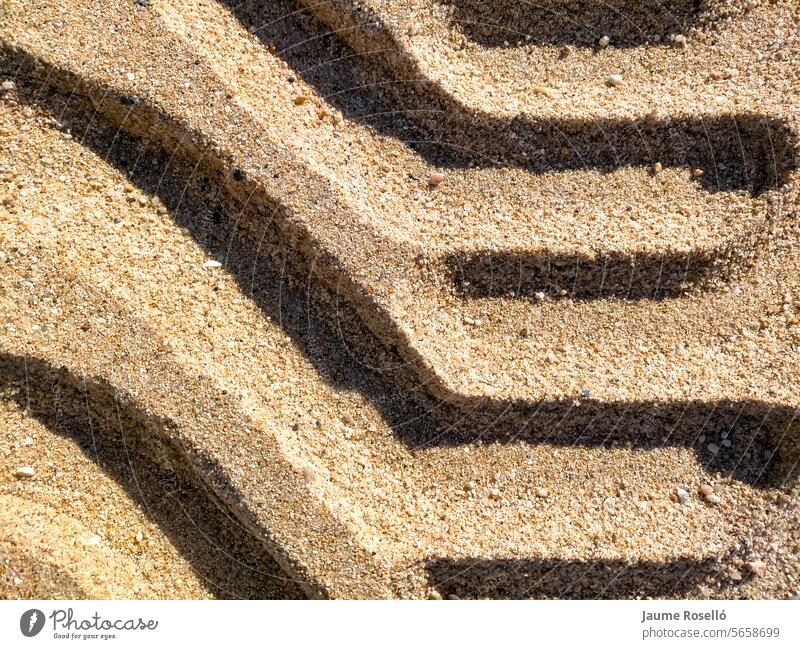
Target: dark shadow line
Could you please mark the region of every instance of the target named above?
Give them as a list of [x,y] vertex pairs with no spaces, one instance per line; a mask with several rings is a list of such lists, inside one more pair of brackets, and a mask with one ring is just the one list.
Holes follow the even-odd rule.
[[442,259],[445,274],[449,276],[455,291],[469,298],[516,297],[520,298],[587,300],[614,298],[629,300],[657,300],[680,297],[690,290],[702,288],[712,280],[723,281],[728,279],[727,265],[719,263],[729,254],[723,250],[706,253],[666,253],[654,254],[632,253],[628,255],[621,253],[598,254],[592,257],[581,254],[563,254],[515,252],[502,252],[483,250],[466,253],[453,252]]
[[609,39],[608,47],[620,49],[636,48],[645,45],[669,45],[677,34],[685,35],[697,21],[701,10],[702,0],[681,0],[669,2],[662,0],[525,0],[443,0],[452,7],[452,23],[470,40],[483,47],[492,48],[514,47],[525,45],[562,47],[569,46],[597,48],[600,39],[606,35]]
[[725,562],[717,558],[696,559],[682,557],[664,562],[611,560],[603,559],[586,561],[554,559],[457,559],[437,558],[429,560],[426,566],[429,584],[444,596],[465,599],[491,598],[496,599],[550,598],[555,599],[608,599],[663,598],[687,595],[705,583],[717,588],[721,585],[734,585],[734,581],[724,576]]
[[176,428],[175,423],[150,414],[102,379],[85,379],[36,357],[25,357],[0,351],[0,390],[8,392],[21,409],[56,435],[73,440],[87,457],[120,486],[150,520],[157,525],[218,599],[238,598],[261,599],[279,592],[284,599],[306,598],[298,585],[283,572],[263,546],[213,499],[207,485],[201,484],[196,472],[188,467],[186,458],[192,456],[214,476],[225,476],[223,472],[195,449],[187,450],[184,445],[167,439],[165,433]]

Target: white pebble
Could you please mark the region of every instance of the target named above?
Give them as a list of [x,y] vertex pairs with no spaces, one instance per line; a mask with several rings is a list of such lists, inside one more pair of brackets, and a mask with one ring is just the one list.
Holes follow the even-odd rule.
[[607,47],[610,43],[610,39],[609,36],[605,35],[600,38],[598,42],[599,46],[603,48]]
[[547,498],[549,495],[549,489],[542,487],[540,487],[536,489],[536,496],[540,498]]
[[613,87],[619,87],[623,85],[624,81],[623,77],[619,74],[615,74],[610,76],[607,80],[607,84]]
[[681,488],[676,488],[676,495],[680,503],[685,503],[689,502],[690,498],[690,494],[685,489]]
[[213,260],[209,260],[204,263],[204,268],[218,268],[222,266],[222,265],[219,261]]
[[706,496],[705,497],[706,501],[710,503],[710,504],[717,505],[721,503],[721,497],[715,494],[711,494]]
[[15,477],[22,479],[30,479],[34,477],[36,472],[34,468],[29,466],[24,466],[16,469],[15,473]]
[[2,82],[2,90],[7,91],[13,90],[15,88],[15,84],[12,80],[7,80]]

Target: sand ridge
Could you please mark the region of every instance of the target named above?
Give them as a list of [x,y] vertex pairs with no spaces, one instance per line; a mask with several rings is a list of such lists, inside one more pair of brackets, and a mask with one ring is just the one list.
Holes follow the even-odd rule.
[[[110,293],[93,289],[81,305],[126,302],[119,322],[139,322],[179,360],[153,360],[154,367],[181,367],[180,382],[166,378],[160,392],[118,370],[114,354],[79,364],[34,336],[24,352],[109,381],[157,413],[176,419],[164,396],[177,390],[192,396],[193,407],[181,409],[187,431],[219,427],[225,434],[191,433],[187,439],[213,455],[223,479],[209,482],[216,492],[238,483],[242,497],[228,503],[271,548],[312,593],[339,596],[435,595],[561,596],[786,593],[793,589],[791,514],[795,402],[788,388],[796,372],[793,186],[783,170],[762,188],[743,186],[734,172],[722,191],[710,191],[686,169],[627,167],[607,172],[556,165],[552,174],[517,166],[450,169],[386,131],[366,126],[291,67],[299,62],[270,48],[246,12],[260,10],[258,2],[228,14],[227,4],[151,3],[146,9],[103,4],[54,24],[47,2],[21,17],[3,37],[10,56],[41,90],[42,78],[66,94],[47,91],[46,110],[57,116],[74,104],[74,125],[93,153],[65,152],[95,168],[117,146],[117,166],[132,168],[156,223],[183,222],[183,253],[171,258],[156,251],[172,248],[147,227],[138,242],[110,233],[102,256],[88,249],[75,259],[77,286],[109,285]],[[257,314],[271,301],[255,301],[244,321],[233,306],[250,304],[267,271],[254,263],[262,250],[287,264],[323,314],[313,344],[279,333],[285,321]],[[614,273],[637,255],[663,262],[667,251],[678,256],[670,271],[680,276],[697,261],[710,285],[611,274],[609,283],[591,287],[592,263],[610,264]],[[276,486],[256,483],[289,457],[300,494],[339,537],[304,538],[315,525],[309,509],[289,499],[273,506],[282,521],[259,510]],[[250,419],[279,440],[263,467],[246,467],[232,440],[253,451],[268,438],[236,435],[222,415],[209,420],[205,405],[229,401],[233,420]],[[203,256],[191,247],[208,246],[221,223],[233,228],[216,249],[228,276],[220,308],[208,309],[212,293],[195,294]],[[51,329],[92,349],[128,339],[109,327],[87,335],[56,319]],[[112,172],[85,190],[113,196],[111,212],[128,203],[121,174]],[[628,223],[601,237],[589,224],[604,222],[633,202],[645,231]],[[688,206],[664,232],[648,219],[676,199]],[[578,266],[570,291],[569,271],[537,268],[542,249]],[[764,555],[772,560],[770,579],[747,581],[744,562]],[[337,361],[307,363],[330,336],[345,346]],[[103,20],[114,26],[89,66],[93,28]],[[722,507],[707,506],[695,490],[710,480],[723,496]],[[166,149],[146,153],[157,168],[137,175],[135,150],[143,145]],[[184,207],[182,185],[211,198],[208,209]],[[687,484],[696,501],[687,507],[672,502],[677,484]],[[533,193],[559,203],[542,214],[527,201]],[[576,219],[562,221],[561,193],[572,196]],[[536,251],[535,223],[557,235]],[[587,220],[582,206],[595,200],[609,211]],[[275,329],[275,344],[254,355],[258,338]],[[133,42],[143,65],[119,65]],[[603,590],[609,571],[626,575],[613,592]],[[371,343],[359,320],[396,352]],[[36,107],[43,93],[33,89],[19,99]],[[61,226],[79,241],[93,241],[66,221]],[[498,219],[481,219],[486,203],[498,205]],[[441,169],[446,180],[433,190],[427,179]],[[65,126],[34,126],[52,139]],[[563,584],[577,574],[589,576],[569,590]],[[615,468],[606,476],[595,475],[598,462]],[[409,389],[421,411],[402,404]],[[288,349],[298,361],[288,366],[279,361]],[[174,190],[160,178],[174,167]],[[654,301],[648,281],[666,288]],[[304,18],[300,25],[314,35],[317,24]],[[237,254],[253,267],[235,271]],[[90,96],[94,106],[81,108],[78,96]],[[530,236],[518,246],[515,226]],[[115,264],[101,257],[119,249]],[[213,397],[222,384],[231,397]],[[364,364],[377,365],[385,380]]]

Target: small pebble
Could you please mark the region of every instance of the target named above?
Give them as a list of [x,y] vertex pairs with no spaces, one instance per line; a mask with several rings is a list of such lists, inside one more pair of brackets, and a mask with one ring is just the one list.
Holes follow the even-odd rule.
[[663,171],[663,167],[662,163],[658,162],[656,162],[653,167],[653,170],[654,174],[658,174],[662,172]]
[[612,87],[619,87],[623,85],[624,81],[622,76],[618,74],[615,74],[610,76],[607,80],[607,84]]
[[610,44],[610,40],[609,36],[605,35],[599,39],[598,43],[601,48],[605,48],[606,47]]
[[705,497],[705,500],[709,503],[715,505],[717,505],[721,503],[721,497],[715,494],[710,494]]
[[675,493],[678,501],[685,504],[685,503],[689,502],[690,498],[690,494],[685,489],[681,488],[677,488]]
[[27,435],[23,441],[23,446],[29,446],[33,445],[34,441],[35,440],[31,437]]
[[491,498],[496,500],[500,498],[501,494],[500,490],[496,488],[492,488],[489,492]]
[[549,98],[553,98],[555,92],[551,88],[543,86],[534,86],[532,89],[532,93],[546,96]]
[[444,180],[444,176],[442,173],[436,172],[430,175],[429,184],[434,187],[438,186]]
[[714,492],[714,487],[709,484],[702,484],[699,489],[702,495],[706,497],[711,496]]
[[16,469],[15,473],[15,477],[19,479],[30,479],[34,477],[36,472],[33,467],[28,466],[24,466]]
[[767,566],[764,562],[759,560],[751,561],[745,564],[749,571],[754,574],[758,576],[763,575],[765,571]]
[[3,91],[10,91],[14,89],[15,88],[15,84],[14,82],[10,80],[5,80],[7,81],[3,81],[1,86]]
[[536,496],[540,498],[547,498],[549,495],[549,489],[542,487],[540,487],[536,489]]
[[546,296],[544,292],[539,291],[534,294],[535,299],[539,301],[543,301],[544,300]]
[[208,260],[203,264],[204,268],[218,268],[222,266],[222,265],[219,261],[213,260]]

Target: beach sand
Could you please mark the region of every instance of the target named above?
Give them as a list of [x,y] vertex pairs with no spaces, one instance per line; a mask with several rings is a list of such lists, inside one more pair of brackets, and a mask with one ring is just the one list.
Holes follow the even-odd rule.
[[2,418],[0,584],[4,597],[190,598],[211,597],[787,598],[800,589],[797,386],[800,361],[797,159],[800,43],[796,2],[679,2],[671,14],[658,3],[575,2],[577,26],[517,3],[418,0],[302,2],[4,2],[0,30],[3,88],[0,98],[0,414]]

